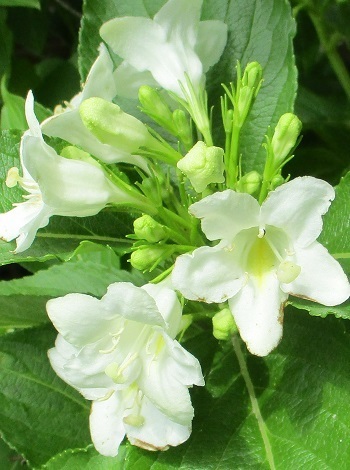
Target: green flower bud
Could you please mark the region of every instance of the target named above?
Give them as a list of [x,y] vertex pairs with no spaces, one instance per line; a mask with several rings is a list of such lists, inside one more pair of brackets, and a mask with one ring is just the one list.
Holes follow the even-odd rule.
[[241,192],[244,192],[249,194],[253,194],[259,190],[262,181],[262,177],[256,170],[250,172],[245,175],[238,181],[237,186],[237,190]]
[[238,331],[231,312],[227,307],[214,315],[212,319],[213,327],[213,334],[216,339],[221,340],[228,340],[232,335]]
[[180,109],[176,109],[173,113],[173,118],[176,129],[176,134],[185,145],[187,148],[191,148],[193,144],[192,130],[190,124],[189,120],[184,111]]
[[84,161],[93,165],[97,167],[101,167],[97,161],[93,158],[90,155],[90,154],[74,146],[66,146],[68,147],[64,147],[60,153],[61,156],[65,158],[70,159]]
[[144,85],[139,88],[138,98],[142,106],[142,110],[151,117],[157,122],[172,133],[172,134],[176,134],[176,129],[173,121],[173,117],[172,112],[164,99],[159,92],[155,89],[147,85]]
[[134,230],[135,234],[139,239],[143,239],[150,243],[156,243],[166,238],[167,234],[166,228],[162,225],[156,221],[149,215],[143,215],[143,216],[135,220],[133,224],[134,226]]
[[203,192],[208,185],[212,183],[220,183],[224,182],[224,178],[223,174],[224,170],[223,156],[224,152],[222,148],[212,146],[208,148],[204,142],[199,141],[195,145],[177,164],[178,168],[189,178],[194,189],[198,193]]
[[281,116],[275,129],[274,134],[272,138],[271,144],[274,156],[276,163],[281,163],[288,155],[292,149],[295,145],[301,130],[302,126],[301,122],[296,115],[291,113],[287,113]]
[[89,131],[101,142],[112,146],[124,153],[135,154],[140,152],[140,147],[145,148],[152,152],[155,157],[167,162],[175,164],[178,160],[178,154],[169,146],[164,145],[149,133],[146,126],[140,121],[133,116],[126,113],[117,105],[98,97],[95,97],[84,100],[80,106],[79,111],[82,121]]
[[131,265],[136,269],[142,271],[152,270],[155,266],[163,260],[168,247],[161,245],[157,245],[155,246],[143,246],[138,249],[131,254],[130,261]]
[[262,74],[262,69],[261,65],[257,62],[251,62],[246,66],[242,79],[242,85],[254,90],[254,96],[255,98],[261,86]]
[[274,176],[271,181],[271,188],[272,190],[277,188],[279,186],[285,183],[285,179],[279,174],[278,174]]

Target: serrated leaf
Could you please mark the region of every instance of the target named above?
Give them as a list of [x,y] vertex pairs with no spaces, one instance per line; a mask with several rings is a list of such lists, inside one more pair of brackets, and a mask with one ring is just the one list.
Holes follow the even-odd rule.
[[335,189],[336,193],[335,199],[332,203],[330,209],[324,217],[324,227],[319,240],[328,250],[330,253],[338,259],[343,259],[350,258],[350,172],[342,178],[339,184]]
[[[195,389],[193,400],[195,411],[192,435],[186,443],[167,452],[149,453],[131,446],[127,450],[126,469],[149,470],[166,470],[170,468],[185,470],[196,469],[206,470],[249,469],[273,469],[294,470],[298,468],[324,470],[334,468],[335,461],[337,469],[346,470],[350,459],[350,449],[347,443],[350,436],[350,411],[348,404],[350,397],[350,334],[346,323],[330,317],[324,319],[314,318],[290,308],[286,317],[284,337],[279,347],[266,358],[259,358],[248,353],[243,346],[240,358],[248,369],[243,373],[230,343],[218,349],[209,374],[206,378],[207,389]],[[252,390],[247,389],[246,379],[251,382]]]
[[0,378],[2,386],[0,392],[0,432],[6,442],[16,449],[32,465],[37,466],[45,463],[48,459],[67,448],[76,447],[86,447],[90,442],[88,422],[90,404],[80,396],[78,392],[61,381],[52,370],[47,357],[47,350],[54,345],[56,334],[53,328],[46,327],[22,331],[0,337]]
[[138,286],[144,284],[144,279],[140,273],[130,273],[120,269],[119,259],[111,248],[85,242],[79,248],[72,259],[65,263],[55,265],[45,270],[41,270],[30,276],[26,276],[20,279],[0,282],[0,329],[26,328],[50,322],[46,312],[46,302],[51,298],[65,295],[72,292],[89,294],[100,297],[105,294],[108,286],[114,282],[131,282]]
[[79,469],[90,470],[122,470],[124,466],[125,445],[120,445],[117,457],[107,457],[100,455],[91,445],[85,449],[76,449],[72,450],[70,449],[54,457],[44,465],[42,466],[41,470],[75,470]]
[[[219,98],[223,93],[221,82],[228,83],[234,79],[237,60],[244,66],[250,61],[259,61],[263,67],[264,82],[247,122],[242,131],[240,150],[243,156],[243,167],[245,171],[262,170],[265,159],[265,150],[261,147],[268,127],[276,124],[281,114],[292,111],[296,92],[296,73],[292,45],[292,39],[295,33],[295,24],[292,18],[290,4],[284,0],[278,2],[271,0],[260,1],[232,0],[217,1],[203,0],[202,19],[220,19],[228,25],[229,35],[227,46],[219,63],[210,70],[207,76],[210,103],[216,107],[215,122],[220,123],[220,113]],[[135,16],[153,16],[165,2],[160,0],[137,1],[133,2],[106,0],[99,1],[85,0],[83,20],[80,36],[79,59],[81,78],[85,80],[90,67],[97,55],[97,47],[101,40],[98,32],[102,23],[114,17],[130,15]],[[222,135],[221,140],[215,143],[223,146]],[[218,130],[214,129],[217,135]]]

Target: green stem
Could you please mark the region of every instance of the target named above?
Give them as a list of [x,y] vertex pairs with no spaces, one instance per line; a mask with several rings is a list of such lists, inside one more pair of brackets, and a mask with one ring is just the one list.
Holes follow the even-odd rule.
[[235,354],[236,354],[242,376],[248,391],[252,406],[252,410],[257,420],[259,429],[264,443],[266,454],[267,459],[269,466],[271,470],[276,470],[273,454],[271,446],[267,432],[268,431],[260,410],[259,405],[257,398],[255,394],[254,386],[251,379],[244,356],[241,349],[240,344],[240,340],[237,334],[232,337],[232,343]]
[[228,161],[227,176],[227,187],[233,189],[237,181],[238,158],[239,142],[241,127],[237,126],[234,124],[232,129],[230,149],[230,153]]
[[321,44],[336,75],[341,85],[349,100],[350,100],[350,76],[346,67],[334,43],[328,35],[321,18],[316,14],[312,11],[309,10],[309,14],[315,28]]

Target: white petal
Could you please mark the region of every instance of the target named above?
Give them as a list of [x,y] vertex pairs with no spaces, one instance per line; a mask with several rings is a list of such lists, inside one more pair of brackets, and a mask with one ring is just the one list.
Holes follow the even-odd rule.
[[38,229],[44,227],[49,223],[49,219],[52,214],[49,208],[42,203],[34,203],[30,200],[19,204],[13,209],[6,213],[0,214],[0,237],[7,241],[10,241],[17,237],[16,243],[17,245],[15,253],[19,253],[24,251],[30,247],[34,240]]
[[90,430],[93,443],[97,451],[101,454],[107,456],[116,456],[118,453],[119,447],[125,435],[125,430],[123,420],[123,414],[125,410],[125,403],[123,402],[121,392],[115,392],[109,399],[102,401],[93,401],[90,416]]
[[305,248],[299,248],[295,254],[295,263],[301,267],[301,271],[298,277],[291,283],[282,285],[282,289],[290,294],[306,298],[320,303],[327,306],[332,306],[340,304],[348,299],[350,295],[350,287],[348,279],[339,263],[335,260],[321,244],[315,242]]
[[104,370],[111,361],[106,355],[98,354],[97,348],[93,347],[86,347],[81,350],[69,343],[59,334],[56,339],[55,346],[48,351],[48,356],[52,367],[56,373],[60,378],[83,394],[86,399],[99,399],[104,397],[113,386],[112,380],[105,374]]
[[226,191],[216,193],[203,199],[199,202],[192,204],[189,208],[190,212],[196,217],[202,219],[202,229],[208,239],[211,240],[223,239],[231,241],[242,230],[259,225],[259,219],[260,207],[257,201],[251,195],[243,193],[237,193],[231,190],[224,190]]
[[201,12],[202,0],[168,0],[154,17],[154,21],[160,25],[165,30],[166,34],[167,40],[173,42],[182,41],[182,42],[186,48],[194,48],[197,36],[197,30]]
[[110,101],[116,96],[117,92],[113,71],[114,66],[107,49],[105,45],[102,42],[99,47],[99,55],[92,66],[89,73],[81,95],[81,101],[91,97],[100,97]]
[[327,212],[331,202],[334,198],[334,189],[325,181],[311,177],[300,177],[278,187],[275,191],[269,193],[268,197],[261,207],[261,221],[266,224],[272,225],[283,229],[290,237],[294,245],[301,246],[306,246],[313,242],[320,235],[323,225],[321,216]]
[[131,283],[125,282],[117,282],[109,286],[105,295],[101,300],[102,303],[106,311],[115,312],[126,319],[141,323],[147,325],[157,325],[165,328],[165,322],[157,307],[155,300],[143,289],[135,286]]
[[225,48],[227,40],[227,25],[221,21],[215,20],[209,20],[207,21],[203,21],[199,23],[198,35],[195,47],[195,50],[201,60],[203,67],[203,72],[206,73],[210,67],[218,62]]
[[229,305],[242,338],[246,344],[251,353],[260,356],[265,356],[275,348],[282,338],[283,304],[288,296],[280,289],[279,282],[276,277],[274,272],[270,270],[270,273],[266,273],[263,277],[258,279],[251,276],[247,283],[238,294],[229,300]]
[[159,50],[166,39],[166,34],[162,27],[149,18],[139,17],[122,17],[110,20],[103,24],[100,30],[100,34],[103,40],[110,46],[112,50],[139,71],[150,70],[157,65],[160,60]]
[[145,420],[144,424],[140,427],[132,426],[125,424],[126,433],[129,440],[132,444],[147,450],[165,450],[170,446],[176,446],[187,440],[190,435],[191,429],[191,421],[187,425],[183,425],[173,422],[164,414],[160,411],[145,397],[143,397],[141,411],[141,415]]
[[114,77],[119,96],[123,96],[128,98],[137,99],[138,95],[139,88],[143,85],[148,85],[153,87],[157,87],[157,83],[149,71],[139,71],[134,67],[127,62],[128,61],[123,61],[117,68],[114,73]]
[[[192,356],[192,362],[178,362],[174,358],[167,342],[159,353],[157,350],[154,354],[143,355],[143,371],[138,380],[138,384],[140,389],[152,402],[156,407],[174,421],[183,425],[187,425],[191,422],[194,413],[188,389],[187,382],[198,379],[198,372],[196,366],[194,368],[193,359],[197,365],[196,359]],[[175,347],[182,347],[176,344]]]
[[181,292],[186,299],[201,301],[208,303],[216,302],[217,303],[223,302],[236,294],[240,289],[244,281],[244,273],[240,265],[237,263],[236,254],[225,250],[220,247],[205,247],[197,248],[192,254],[185,254],[178,257],[172,274],[172,280],[175,288]]
[[167,325],[167,329],[166,330],[170,337],[175,338],[180,329],[182,314],[182,308],[180,303],[174,290],[170,289],[166,287],[161,283],[157,284],[148,284],[141,287],[156,301],[157,307]]
[[26,132],[30,134],[31,135],[39,138],[43,138],[42,137],[40,126],[34,112],[34,97],[32,91],[30,90],[27,95],[26,101],[25,104],[25,113],[27,122],[29,127],[29,131]]
[[97,214],[108,203],[119,199],[127,201],[129,197],[114,187],[106,177],[102,169],[87,162],[63,158],[56,153],[54,149],[38,138],[27,135],[23,137],[22,154],[24,164],[34,179],[39,185],[44,203],[51,207],[53,212],[57,215],[76,216],[85,216]]
[[78,347],[82,347],[87,344],[96,342],[104,336],[109,334],[112,321],[118,318],[118,311],[113,311],[110,309],[106,309],[103,302],[89,295],[76,293],[72,293],[65,296],[49,300],[46,305],[48,316],[60,334],[70,343]]

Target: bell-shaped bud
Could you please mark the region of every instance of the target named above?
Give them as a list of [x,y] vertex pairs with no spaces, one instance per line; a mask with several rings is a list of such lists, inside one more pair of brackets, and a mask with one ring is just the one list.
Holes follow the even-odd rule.
[[142,85],[139,89],[138,97],[142,107],[142,111],[149,115],[152,119],[170,132],[176,135],[176,129],[173,120],[173,114],[165,100],[157,90],[147,85]]
[[274,134],[271,141],[271,145],[275,160],[278,164],[283,162],[283,161],[289,154],[295,145],[296,143],[302,127],[301,121],[299,120],[297,116],[291,113],[287,113],[281,116],[275,129]]
[[149,215],[144,215],[135,220],[133,224],[134,228],[135,235],[140,239],[145,240],[150,243],[156,243],[163,240],[167,237],[167,231],[165,227],[156,221]]
[[237,327],[233,318],[233,316],[228,307],[224,309],[215,314],[212,319],[213,327],[213,334],[216,339],[221,340],[227,340],[234,334],[238,331]]
[[211,146],[208,148],[204,142],[199,141],[195,145],[177,164],[178,168],[189,178],[193,187],[197,193],[203,192],[210,183],[220,183],[224,182],[224,167],[223,158],[224,152],[222,148]]
[[277,174],[272,178],[271,182],[270,189],[273,190],[277,188],[279,186],[285,183],[285,180],[281,174]]
[[259,189],[261,185],[262,180],[262,176],[256,171],[255,170],[250,172],[245,175],[238,181],[237,186],[237,190],[240,192],[244,192],[249,194],[253,194],[257,192]]
[[136,250],[132,252],[130,259],[130,263],[134,268],[143,272],[154,269],[159,263],[165,259],[168,247],[164,245],[155,245],[151,246],[145,245],[140,247]]

